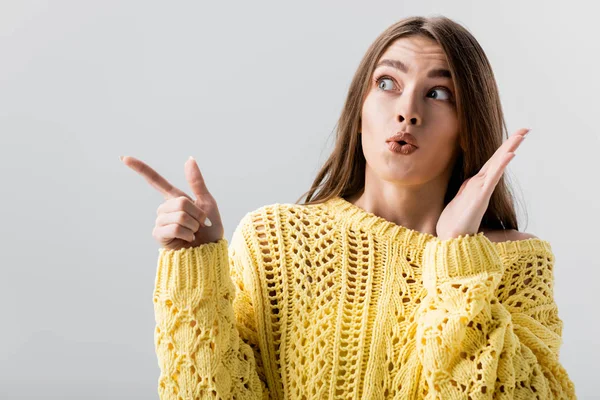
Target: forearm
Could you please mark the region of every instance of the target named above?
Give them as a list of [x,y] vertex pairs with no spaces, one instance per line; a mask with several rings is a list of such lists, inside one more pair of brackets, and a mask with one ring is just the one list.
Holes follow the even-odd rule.
[[223,240],[215,244],[208,244],[200,247],[167,252],[162,252],[159,261],[154,298],[154,305],[156,321],[155,346],[161,373],[159,380],[159,394],[161,399],[196,398],[216,394],[223,398],[229,398],[234,394],[238,398],[255,399],[262,398],[264,387],[258,376],[253,352],[250,346],[243,341],[236,327],[234,311],[232,304],[235,294],[235,288],[229,275],[227,242]]
[[[522,315],[514,315],[495,297],[495,290],[503,275],[502,263],[490,241],[481,235],[430,244],[424,255],[424,282],[428,293],[417,315],[416,349],[430,393],[440,395],[444,398],[478,398],[507,397],[536,398],[574,398],[574,388],[559,363],[556,354],[548,350],[548,341],[557,335],[541,322],[534,320],[528,325]],[[540,307],[547,307],[550,313],[555,305],[549,300],[541,300]],[[516,320],[523,325],[515,325]]]

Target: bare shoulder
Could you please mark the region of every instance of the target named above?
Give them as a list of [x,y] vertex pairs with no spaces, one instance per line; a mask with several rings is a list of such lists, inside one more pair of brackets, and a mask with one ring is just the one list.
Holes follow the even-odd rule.
[[539,238],[531,233],[521,232],[513,229],[509,230],[504,230],[500,229],[498,230],[483,230],[484,235],[492,242],[516,241],[530,239],[535,238]]

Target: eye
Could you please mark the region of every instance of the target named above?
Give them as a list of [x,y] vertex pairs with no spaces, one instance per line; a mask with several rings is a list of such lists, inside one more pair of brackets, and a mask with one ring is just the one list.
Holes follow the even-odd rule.
[[[434,96],[427,96],[439,100],[453,101],[453,96],[451,91],[446,87],[437,87],[432,89],[428,94],[435,93],[445,92],[445,94],[434,94]],[[395,80],[388,76],[381,76],[375,80],[379,89],[386,91],[385,86],[386,88],[385,81],[389,81],[390,83],[388,85],[391,90]]]
[[393,79],[387,76],[383,76],[376,79],[377,87],[378,85],[379,89],[386,90],[381,86],[381,82],[388,81],[392,82],[393,84]]
[[440,95],[436,95],[432,98],[440,100],[452,100],[452,94],[450,90],[448,88],[444,87],[439,87],[431,90],[429,93],[439,93],[439,91],[445,92],[447,94],[443,94],[441,95],[442,97],[440,99]]

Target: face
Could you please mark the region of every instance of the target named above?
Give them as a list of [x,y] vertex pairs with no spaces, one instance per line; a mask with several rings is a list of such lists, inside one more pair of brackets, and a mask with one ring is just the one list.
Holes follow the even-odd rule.
[[[422,36],[415,36],[397,39],[380,58],[370,82],[369,90],[362,108],[361,119],[362,145],[367,164],[368,173],[373,173],[381,179],[409,185],[422,184],[434,179],[448,179],[458,151],[458,121],[455,103],[455,88],[449,74],[449,69],[445,54],[437,42]],[[416,138],[418,149],[410,154],[406,155],[394,152],[389,149],[387,141],[389,137],[401,131],[408,132]]]

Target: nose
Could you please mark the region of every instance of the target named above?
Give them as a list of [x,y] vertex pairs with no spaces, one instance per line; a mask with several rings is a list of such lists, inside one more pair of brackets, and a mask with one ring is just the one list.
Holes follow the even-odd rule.
[[398,117],[400,122],[408,121],[407,123],[410,125],[418,125],[422,124],[422,119],[416,103],[417,101],[416,97],[416,93],[412,92],[405,91],[403,95],[400,98],[400,108]]
[[[417,125],[417,123],[421,120],[417,117],[413,117],[409,119],[409,124],[413,125]],[[403,116],[403,115],[399,115],[399,121],[403,123],[405,119],[408,119]]]

